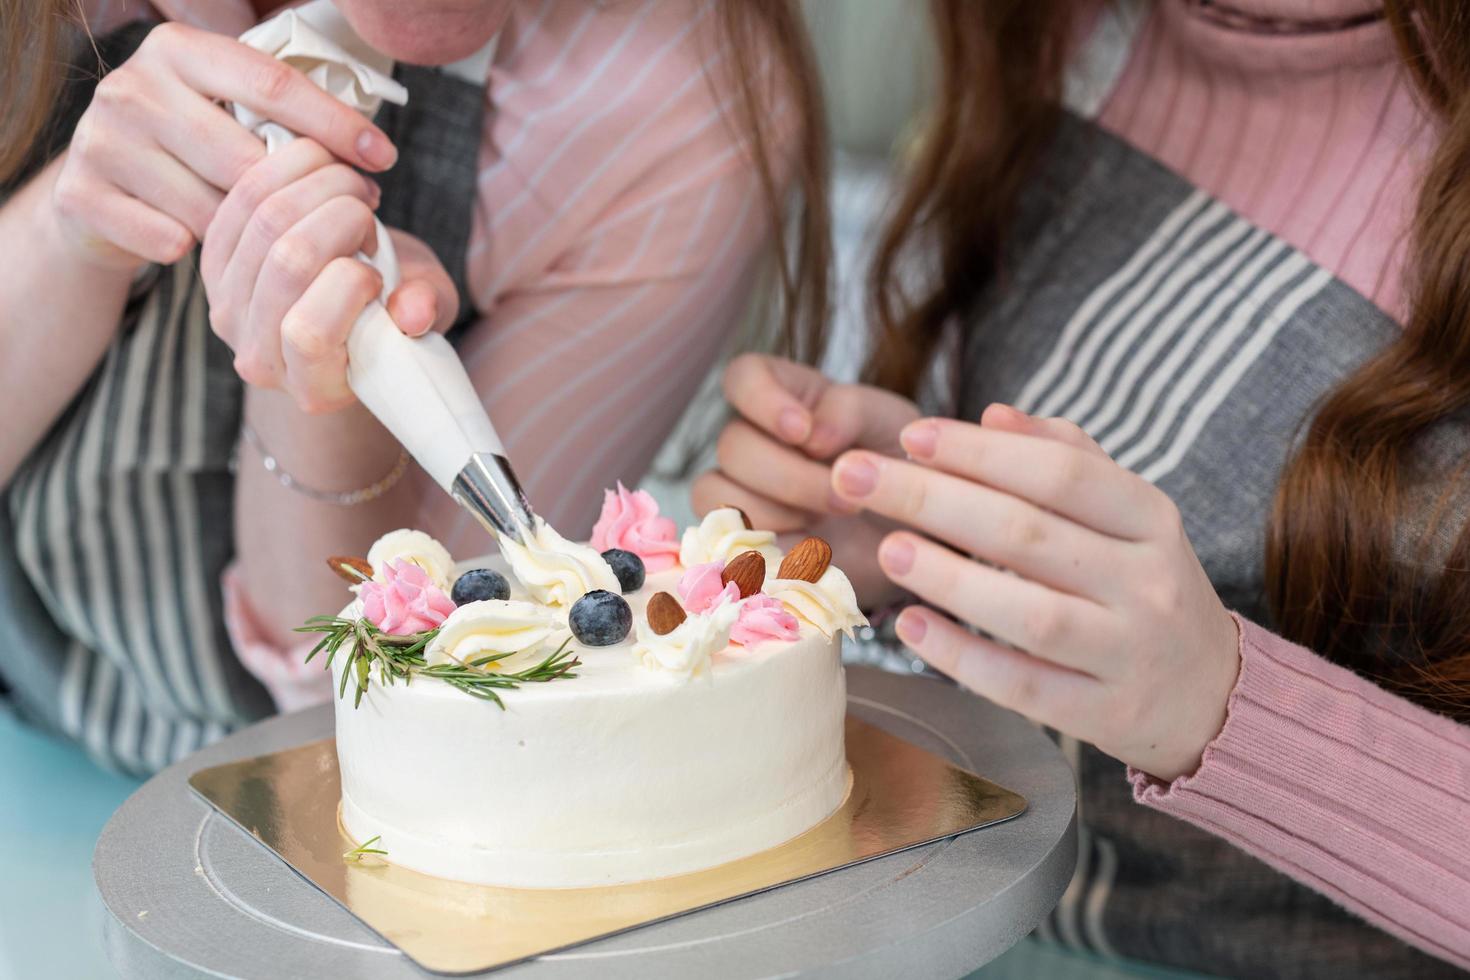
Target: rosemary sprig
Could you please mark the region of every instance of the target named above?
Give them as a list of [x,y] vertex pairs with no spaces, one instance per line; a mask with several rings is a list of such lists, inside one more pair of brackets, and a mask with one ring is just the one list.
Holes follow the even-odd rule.
[[487,656],[465,663],[426,665],[423,652],[439,631],[435,630],[401,636],[386,634],[365,620],[320,616],[310,620],[296,632],[324,634],[305,659],[307,663],[325,650],[327,669],[331,669],[336,657],[345,650],[347,660],[341,673],[338,696],[345,697],[349,680],[354,683],[354,707],[359,706],[370,682],[373,666],[377,665],[380,682],[390,686],[400,680],[407,684],[417,675],[434,677],[471,696],[493,702],[504,710],[504,704],[497,691],[517,689],[522,683],[539,683],[577,676],[573,671],[581,662],[570,650],[570,637],[541,662],[523,670],[509,673],[486,670],[486,665],[508,656]]
[[376,855],[386,857],[389,852],[380,848],[374,848],[372,845],[380,841],[380,834],[375,836],[354,848],[343,853],[343,860],[359,862],[367,855]]

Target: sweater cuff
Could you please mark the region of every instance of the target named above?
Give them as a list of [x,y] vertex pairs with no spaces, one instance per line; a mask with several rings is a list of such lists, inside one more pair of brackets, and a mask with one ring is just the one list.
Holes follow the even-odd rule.
[[1470,958],[1470,860],[1463,841],[1470,814],[1470,730],[1396,696],[1249,621],[1236,617],[1240,632],[1240,671],[1222,730],[1206,749],[1196,772],[1166,783],[1130,768],[1129,775],[1136,801],[1212,832],[1409,941],[1465,967]]

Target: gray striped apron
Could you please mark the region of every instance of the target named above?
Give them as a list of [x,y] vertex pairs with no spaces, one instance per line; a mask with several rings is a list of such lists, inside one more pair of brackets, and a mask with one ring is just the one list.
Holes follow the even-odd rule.
[[[1092,124],[1070,117],[1023,199],[1005,281],[982,298],[958,362],[956,415],[975,420],[991,401],[1007,402],[1029,412],[1066,417],[1086,428],[1116,460],[1158,485],[1179,505],[1191,542],[1224,602],[1258,623],[1272,625],[1264,588],[1265,523],[1282,468],[1320,397],[1393,338],[1401,328],[1373,304],[1288,243],[1250,223],[1154,160]],[[1421,978],[1460,975],[1459,971],[1400,942],[1217,837],[1134,803],[1121,765],[1087,746],[1063,739],[1080,778],[1080,855],[1076,878],[1041,931],[1043,937],[1109,957],[1126,957],[1227,976]],[[1411,488],[1412,524],[1425,520],[1470,450],[1470,420],[1462,417],[1443,423],[1421,447],[1426,486]],[[1448,499],[1450,523],[1458,528],[1470,515],[1470,487],[1457,487]],[[1346,667],[1370,670],[1372,653],[1366,652]],[[1405,533],[1406,557],[1418,536]]]
[[[172,266],[151,268],[135,283],[115,339],[95,373],[13,477],[0,505],[0,703],[27,721],[76,741],[102,766],[146,775],[272,710],[269,696],[234,656],[224,625],[220,575],[233,557],[233,459],[241,424],[242,387],[231,366],[232,352],[210,332],[196,255]],[[426,240],[453,276],[462,301],[456,334],[473,314],[464,280],[485,99],[483,86],[435,69],[399,66],[395,74],[411,93],[407,107],[386,106],[377,119],[400,149],[399,163],[381,176],[383,221]],[[90,98],[96,72],[78,69],[58,109],[46,149],[35,159],[32,171],[63,145]],[[104,64],[116,65],[134,52],[151,25],[139,21],[101,39]]]

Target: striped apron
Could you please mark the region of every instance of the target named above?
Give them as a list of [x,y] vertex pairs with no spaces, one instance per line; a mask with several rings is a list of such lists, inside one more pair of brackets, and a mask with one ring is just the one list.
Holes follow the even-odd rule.
[[[956,416],[974,421],[995,400],[1035,414],[1066,416],[1086,429],[1116,461],[1154,483],[1178,505],[1191,543],[1224,603],[1269,628],[1272,622],[1265,589],[1266,522],[1282,469],[1323,395],[1400,333],[1389,316],[1291,244],[1254,225],[1145,154],[1083,119],[1069,116],[1021,201],[1005,282],[988,288],[964,332],[956,379]],[[1134,802],[1122,765],[1089,746],[1060,740],[1079,776],[1079,861],[1074,881],[1039,931],[1041,937],[1107,958],[1122,957],[1234,977],[1436,978],[1462,975],[1454,967],[1406,945],[1219,838]],[[1417,529],[1440,504],[1451,527],[1470,521],[1470,488],[1450,483],[1470,450],[1470,412],[1443,422],[1422,447],[1422,484],[1405,489],[1410,521]],[[1372,672],[1372,653],[1343,665]],[[1402,544],[1410,556],[1418,535],[1406,534]]]
[[[13,478],[0,503],[0,703],[27,721],[79,742],[102,766],[146,775],[272,710],[269,696],[236,659],[224,626],[220,576],[233,557],[233,460],[241,426],[242,386],[232,368],[232,353],[211,331],[196,255],[170,267],[150,267],[134,286],[114,341],[97,370]],[[382,176],[382,219],[427,241],[454,278],[462,302],[453,338],[474,314],[464,281],[485,98],[483,76],[472,81],[447,70],[399,66],[394,74],[411,93],[407,107],[385,106],[376,119],[400,149],[398,165]],[[63,145],[91,98],[96,72],[78,69],[56,111],[47,153],[39,153],[32,172]],[[104,64],[117,65],[134,51],[152,25],[138,21],[100,41]]]

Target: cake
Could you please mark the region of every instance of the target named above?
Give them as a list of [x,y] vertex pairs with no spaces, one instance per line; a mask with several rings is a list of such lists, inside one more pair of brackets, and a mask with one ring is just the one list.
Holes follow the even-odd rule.
[[590,545],[569,542],[540,520],[523,543],[502,539],[500,557],[456,564],[441,544],[419,531],[397,531],[379,540],[367,557],[330,560],[358,595],[339,617],[313,621],[337,685],[336,736],[342,788],[341,819],[347,835],[404,868],[459,881],[518,888],[593,887],[691,873],[755,854],[797,837],[838,810],[851,787],[843,744],[845,689],[839,654],[840,635],[864,623],[850,585],[821,539],[808,538],[783,555],[773,533],[752,529],[740,510],[721,507],[679,536],[646,492],[609,491]]

